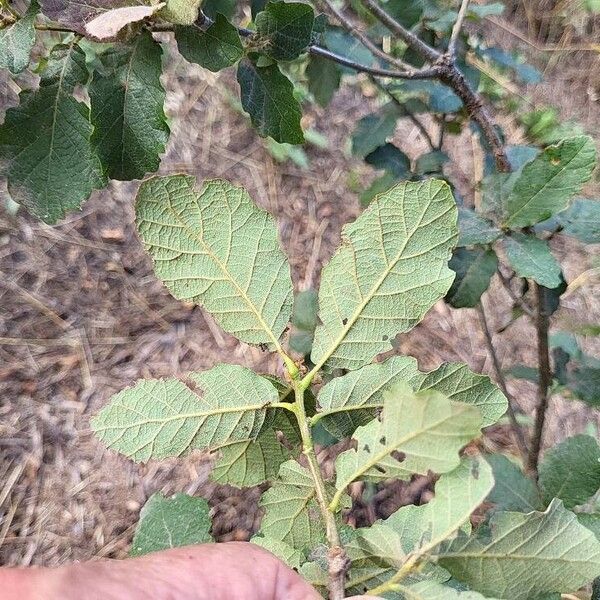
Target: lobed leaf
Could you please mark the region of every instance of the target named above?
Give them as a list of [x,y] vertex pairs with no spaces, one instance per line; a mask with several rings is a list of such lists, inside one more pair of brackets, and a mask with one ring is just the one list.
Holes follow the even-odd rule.
[[35,43],[35,31],[34,24],[39,8],[38,0],[32,0],[24,16],[20,18],[15,22],[0,29],[0,68],[8,69],[11,73],[15,74],[24,70],[29,64],[31,52]]
[[235,64],[244,54],[242,43],[237,28],[226,19],[222,14],[218,13],[213,23],[205,31],[196,25],[180,26],[175,28],[175,36],[179,52],[187,61],[198,64],[203,67],[215,72]]
[[552,254],[547,242],[532,235],[516,232],[504,237],[502,242],[509,264],[520,277],[531,278],[544,287],[553,288],[561,285],[562,275],[560,266]]
[[554,500],[545,512],[534,512],[527,514],[508,512],[498,512],[491,518],[489,533],[483,528],[470,537],[460,537],[439,552],[438,563],[451,572],[453,576],[478,592],[512,600],[529,600],[550,592],[570,592],[589,582],[600,574],[600,545],[593,533],[578,522],[576,516],[564,508],[560,501]]
[[565,440],[547,451],[539,467],[539,484],[546,502],[550,502],[554,498],[560,498],[568,509],[586,503],[600,488],[600,447],[593,437],[586,435],[576,435]]
[[169,130],[164,112],[165,92],[160,82],[162,50],[149,31],[137,35],[130,45],[115,46],[100,56],[100,65],[95,71],[89,90],[91,102],[91,120],[94,127],[92,142],[109,177],[120,180],[142,179],[147,172],[156,172],[160,163],[160,154],[164,152],[169,135]]
[[254,62],[247,58],[240,61],[237,72],[237,80],[240,86],[241,101],[244,111],[248,113],[252,123],[262,137],[269,136],[281,143],[299,144],[304,141],[304,135],[300,123],[302,114],[300,106],[294,95],[294,87],[291,81],[281,72],[276,64],[265,66],[259,66]]
[[587,136],[579,136],[564,140],[557,145],[549,146],[531,162],[524,167],[506,202],[506,216],[504,225],[513,229],[529,226],[544,220],[566,208],[571,197],[580,191],[584,183],[589,180],[596,163],[596,154],[593,139]]
[[270,404],[278,401],[278,393],[271,383],[250,370],[240,366],[220,364],[207,371],[189,374],[188,384],[176,379],[141,380],[132,387],[117,393],[91,422],[92,427],[100,439],[109,447],[138,462],[181,455],[194,448],[213,449],[230,442],[256,438],[261,430]]
[[268,344],[273,348],[280,348],[278,340],[290,318],[293,293],[288,261],[278,245],[276,228],[273,218],[254,204],[246,191],[223,180],[209,180],[199,192],[194,189],[195,178],[183,175],[151,178],[140,186],[136,203],[137,227],[145,247],[153,258],[155,271],[176,298],[200,304],[213,315],[221,327],[241,340],[253,344]]
[[315,364],[328,370],[336,368],[356,369],[370,362],[375,355],[390,348],[390,341],[397,333],[407,331],[420,321],[431,306],[447,292],[454,277],[446,265],[457,236],[456,224],[457,210],[450,189],[443,181],[430,180],[422,182],[404,182],[378,196],[354,223],[344,226],[341,246],[322,272],[319,300],[321,324],[316,328],[311,359]]
[[151,496],[142,509],[134,535],[130,555],[137,556],[149,553],[188,545],[205,543],[212,541],[210,530],[212,524],[210,516],[210,508],[207,501],[203,498],[198,498],[182,494],[177,494],[170,498],[166,498],[160,493],[156,493]]
[[456,277],[446,297],[446,301],[455,308],[473,307],[477,306],[483,293],[488,289],[492,278],[498,268],[498,258],[492,249],[477,248],[473,249],[457,248],[454,253],[449,263],[449,267],[456,273]]
[[353,437],[357,444],[356,449],[349,450],[339,455],[336,461],[336,487],[338,491],[343,490],[353,481],[366,479],[376,481],[392,478],[408,479],[414,473],[425,474],[429,471],[444,473],[453,470],[459,463],[458,451],[469,441],[478,435],[481,424],[481,415],[475,407],[451,401],[437,391],[428,390],[415,393],[404,383],[386,392],[381,422],[375,419],[365,426],[357,429]]
[[93,190],[103,186],[105,182],[100,163],[90,143],[93,128],[89,121],[89,111],[86,105],[72,97],[75,86],[86,84],[89,77],[85,62],[85,54],[74,41],[67,45],[56,45],[50,53],[46,69],[42,72],[39,90],[33,91],[23,91],[20,95],[20,105],[7,110],[4,122],[0,127],[0,174],[7,176],[9,193],[15,201],[26,206],[31,212],[48,223],[54,223],[61,218],[70,210],[78,208],[90,195]]

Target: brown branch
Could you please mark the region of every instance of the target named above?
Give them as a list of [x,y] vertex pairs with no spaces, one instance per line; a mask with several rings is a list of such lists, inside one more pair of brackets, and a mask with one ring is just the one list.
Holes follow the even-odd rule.
[[526,302],[524,298],[518,296],[511,287],[510,283],[511,279],[506,277],[498,268],[497,273],[500,280],[510,297],[516,305],[520,307],[527,315],[533,318],[535,316],[535,312],[531,306]]
[[456,47],[458,40],[466,14],[469,2],[469,0],[462,0],[462,2],[458,14],[457,19],[453,27],[450,38],[447,51],[450,56],[454,57],[456,53]]
[[476,306],[482,330],[483,331],[489,356],[490,356],[498,384],[506,397],[508,402],[508,406],[507,411],[511,425],[512,430],[521,456],[524,463],[526,463],[528,456],[528,449],[526,440],[522,429],[518,422],[516,415],[514,398],[508,390],[506,382],[495,347],[494,348],[492,335],[489,327],[482,301]]
[[549,342],[549,316],[547,312],[545,298],[545,288],[536,282],[535,286],[536,300],[536,325],[539,378],[537,393],[537,403],[533,434],[527,464],[528,470],[537,477],[538,462],[542,444],[545,420],[549,399],[548,391],[552,382],[552,372],[550,363]]

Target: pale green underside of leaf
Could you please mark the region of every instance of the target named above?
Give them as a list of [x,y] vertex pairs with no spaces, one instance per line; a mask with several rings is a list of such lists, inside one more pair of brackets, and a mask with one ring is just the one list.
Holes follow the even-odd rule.
[[24,70],[29,64],[31,52],[35,43],[35,32],[34,23],[39,7],[36,0],[32,0],[29,8],[24,16],[12,24],[0,29],[0,68],[8,69],[12,73],[18,73]]
[[325,414],[320,421],[330,434],[338,439],[351,436],[357,427],[364,425],[375,416],[375,410],[382,407],[384,402],[384,391],[401,382],[409,383],[413,391],[430,389],[441,392],[451,400],[477,406],[481,412],[483,419],[482,426],[488,426],[496,422],[506,411],[507,401],[504,395],[487,377],[473,372],[464,364],[452,363],[443,364],[437,369],[428,373],[419,372],[415,358],[395,356],[380,363],[371,364],[333,379],[321,388],[318,398],[321,413]]
[[304,559],[304,555],[300,550],[293,547],[280,540],[274,539],[269,537],[255,536],[249,541],[267,550],[276,556],[284,562],[291,568],[298,569]]
[[455,275],[446,267],[457,236],[457,209],[449,187],[443,181],[429,180],[422,182],[405,182],[378,196],[356,221],[344,227],[341,246],[322,273],[319,298],[321,324],[316,329],[311,358],[314,363],[329,370],[336,368],[356,369],[370,362],[375,355],[390,348],[392,338],[398,333],[407,331],[420,321],[435,302],[445,295]]
[[530,163],[524,167],[506,202],[506,226],[515,229],[528,226],[544,220],[565,208],[570,198],[581,190],[584,183],[589,180],[596,163],[595,143],[589,136],[580,136],[564,140],[558,144],[547,148]]
[[502,240],[507,259],[510,265],[520,277],[533,279],[541,285],[551,289],[561,284],[561,268],[551,252],[547,242],[532,235],[516,232]]
[[21,92],[20,105],[7,110],[4,123],[0,127],[0,174],[7,176],[9,192],[15,201],[26,206],[31,212],[46,222],[54,223],[61,218],[70,210],[78,208],[90,195],[91,191],[104,185],[100,162],[92,149],[90,142],[92,127],[89,121],[89,111],[86,105],[74,99],[72,93],[75,86],[87,83],[88,74],[83,51],[74,42],[69,46],[57,46],[52,50],[38,90]]
[[584,503],[600,489],[600,447],[598,443],[593,437],[586,435],[578,435],[567,439],[547,451],[542,462],[539,467],[539,482],[545,501],[549,502],[554,498],[560,498],[568,509]]
[[[473,406],[451,401],[439,392],[430,390],[415,393],[404,383],[385,393],[382,421],[375,419],[365,426],[357,429],[353,437],[357,443],[357,450],[349,450],[340,454],[336,462],[336,489],[341,490],[357,479],[376,481],[392,478],[408,479],[414,473],[426,474],[430,470],[437,473],[445,473],[455,468],[459,462],[458,451],[469,441],[478,435],[481,424],[481,416],[478,409]],[[400,461],[391,454],[396,452],[401,453]]]
[[543,508],[539,492],[534,482],[523,474],[522,470],[505,456],[498,454],[486,456],[493,470],[495,484],[487,500],[495,504],[497,509],[506,511],[529,512]]
[[100,439],[109,447],[138,462],[181,455],[191,449],[214,449],[229,442],[256,438],[265,420],[268,405],[278,401],[278,393],[270,382],[244,367],[220,364],[205,372],[193,373],[188,376],[189,385],[176,379],[141,380],[135,385],[116,394],[111,401],[92,421],[92,427]]
[[212,314],[221,327],[241,340],[253,344],[267,343],[272,348],[279,348],[278,339],[290,319],[293,295],[289,264],[278,243],[276,226],[272,216],[255,205],[245,190],[222,180],[208,180],[199,192],[194,190],[194,177],[178,175],[153,178],[141,184],[136,203],[137,227],[145,247],[153,258],[155,272],[176,298],[200,304]]
[[162,53],[161,46],[153,40],[149,31],[136,36],[134,42],[128,45],[117,45],[100,56],[101,65],[95,71],[89,90],[91,102],[91,120],[94,127],[92,142],[109,177],[120,180],[140,179],[147,173],[157,171],[169,134],[169,130],[164,112],[165,92],[160,82],[162,67],[161,59]]
[[259,535],[281,541],[297,549],[312,549],[317,545],[325,542],[325,529],[316,499],[315,485],[309,472],[295,461],[291,460],[281,465],[278,479],[269,490],[262,495],[260,505],[265,511],[261,524]]
[[573,592],[600,575],[600,545],[593,533],[578,522],[576,516],[564,508],[560,501],[554,500],[544,513],[534,512],[527,514],[504,512],[496,513],[490,521],[491,537],[486,537],[485,532],[480,532],[469,538],[458,538],[439,553],[438,562],[456,578],[481,593],[512,600],[529,600],[550,592]]
[[495,600],[487,596],[483,596],[477,592],[467,591],[458,591],[446,585],[431,581],[425,581],[407,586],[401,586],[400,591],[406,600]]
[[212,541],[210,534],[211,522],[209,505],[204,498],[198,498],[182,494],[177,494],[170,498],[166,498],[159,492],[150,497],[142,509],[133,539],[130,555],[137,556],[162,550],[194,544],[199,544]]

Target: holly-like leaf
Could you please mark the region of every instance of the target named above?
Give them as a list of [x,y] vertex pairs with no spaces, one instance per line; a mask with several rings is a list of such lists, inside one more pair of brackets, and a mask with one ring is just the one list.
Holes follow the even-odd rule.
[[364,161],[377,169],[381,169],[392,174],[397,178],[409,178],[411,174],[410,169],[410,158],[394,145],[390,143],[386,143],[373,151],[365,157]]
[[477,408],[469,405],[450,401],[441,393],[430,390],[415,393],[405,384],[401,384],[384,393],[385,400],[381,422],[375,419],[365,426],[357,429],[353,436],[357,444],[356,448],[340,454],[336,462],[336,487],[339,493],[355,480],[379,481],[391,478],[408,479],[414,473],[425,474],[430,470],[441,474],[455,469],[459,462],[458,451],[469,441],[478,435],[481,424],[481,416]]
[[498,266],[498,260],[495,252],[491,249],[478,248],[474,249],[458,248],[454,253],[449,265],[452,270],[456,273],[456,277],[446,297],[446,301],[455,308],[474,307],[478,304],[482,294],[488,289],[492,276],[496,273]]
[[502,242],[509,264],[520,277],[533,279],[541,285],[550,288],[558,287],[561,283],[562,274],[560,266],[552,254],[547,242],[534,236],[518,232],[515,232],[503,238]]
[[589,136],[580,136],[564,140],[559,144],[548,147],[531,162],[524,167],[506,202],[506,213],[505,226],[515,229],[529,226],[544,220],[565,208],[570,198],[581,190],[584,183],[589,180],[596,163],[596,158],[594,141]]
[[258,536],[254,536],[250,541],[254,544],[259,546],[267,550],[276,556],[288,565],[291,569],[299,569],[305,557],[301,551],[291,546],[280,540],[268,537]]
[[457,245],[460,247],[465,246],[490,244],[500,237],[501,231],[488,220],[480,216],[472,210],[460,206],[458,211],[459,239]]
[[0,29],[0,68],[8,69],[12,73],[18,73],[24,70],[29,64],[31,51],[35,43],[35,31],[34,24],[39,8],[37,0],[32,0],[26,14],[15,22]]
[[387,139],[393,135],[396,127],[396,123],[400,115],[395,105],[390,103],[376,113],[369,114],[359,120],[352,135],[352,154],[359,157],[365,157],[387,142]]
[[264,45],[262,52],[276,60],[288,61],[296,58],[304,51],[311,42],[314,19],[314,12],[310,5],[298,2],[269,1],[263,11],[256,15],[255,21],[257,33]]
[[543,508],[539,492],[534,482],[522,472],[516,464],[503,455],[495,454],[486,457],[493,470],[495,485],[488,497],[488,501],[494,503],[498,510],[522,512],[526,513]]
[[175,35],[179,52],[187,61],[198,64],[203,67],[215,72],[235,64],[244,54],[243,48],[237,28],[232,24],[221,14],[217,14],[214,22],[205,30],[195,25],[175,27]]
[[318,367],[356,369],[371,361],[375,355],[390,348],[390,341],[397,333],[407,331],[420,321],[431,306],[447,293],[454,276],[446,265],[457,236],[456,220],[458,211],[447,183],[431,180],[422,182],[404,182],[378,196],[356,221],[344,227],[341,246],[322,272],[319,300],[321,324],[316,328],[311,359]]
[[100,14],[91,20],[85,23],[85,33],[89,36],[100,41],[108,41],[116,39],[119,32],[128,26],[141,21],[151,16],[160,10],[166,4],[162,3],[158,3],[151,6],[140,5],[136,6],[125,6],[109,10]]
[[308,79],[308,86],[309,90],[313,95],[316,102],[323,107],[327,106],[335,93],[339,87],[341,79],[341,70],[335,62],[317,55],[312,55],[306,69],[306,75]]
[[221,327],[241,340],[253,344],[265,343],[275,348],[280,348],[278,339],[288,322],[291,314],[293,293],[288,261],[278,245],[276,226],[272,217],[254,204],[246,191],[223,180],[209,180],[200,191],[196,191],[194,177],[177,175],[150,179],[140,186],[136,203],[137,227],[145,247],[153,258],[155,272],[176,298],[201,304],[213,315]]
[[560,501],[554,500],[545,512],[532,512],[528,514],[508,512],[498,512],[492,517],[489,530],[485,528],[480,529],[471,537],[461,536],[439,553],[438,563],[449,571],[457,579],[480,593],[492,595],[513,600],[529,600],[551,592],[571,592],[600,575],[600,544],[592,532],[579,523],[573,513],[565,509]]
[[91,102],[91,120],[94,127],[92,142],[109,177],[120,180],[142,179],[147,172],[156,172],[160,163],[160,154],[164,152],[169,133],[163,106],[165,98],[165,92],[160,82],[162,49],[149,32],[138,34],[131,45],[113,47],[100,56],[101,65],[96,69],[89,90]]
[[100,439],[109,447],[138,462],[181,455],[194,448],[213,449],[230,442],[256,438],[261,430],[270,404],[278,401],[278,393],[271,383],[248,369],[239,366],[220,364],[207,371],[190,374],[186,383],[176,379],[140,380],[135,385],[116,394],[91,422],[92,428]]
[[185,494],[177,494],[170,498],[166,498],[160,492],[151,496],[142,509],[139,521],[134,534],[130,556],[138,556],[149,553],[188,545],[205,543],[212,541],[210,534],[211,523],[210,508],[207,501],[203,498],[192,497]]
[[539,482],[545,501],[549,502],[554,498],[560,498],[568,509],[584,503],[600,489],[600,447],[593,437],[586,435],[576,435],[565,440],[547,451],[539,468]]
[[281,465],[278,479],[269,490],[262,495],[260,505],[265,510],[259,534],[272,539],[281,541],[297,549],[312,549],[319,544],[325,542],[325,530],[317,502],[314,482],[309,472],[295,461],[291,460]]
[[89,111],[86,105],[74,99],[72,95],[75,86],[86,84],[89,75],[85,63],[85,53],[73,42],[69,45],[60,45],[53,48],[48,59],[47,68],[42,72],[39,90],[33,91],[23,91],[20,95],[20,105],[7,110],[4,122],[0,127],[0,174],[7,176],[9,192],[15,201],[26,206],[32,213],[49,223],[54,223],[71,210],[78,208],[90,195],[93,190],[105,185],[100,162],[92,149],[90,139],[93,128],[89,121]]
[[252,123],[262,137],[269,136],[281,143],[299,144],[304,141],[304,136],[300,125],[301,113],[300,105],[294,96],[294,87],[290,80],[281,72],[276,64],[261,67],[249,59],[242,59],[238,65],[237,78],[240,88],[242,108],[249,114]]
[[590,244],[600,244],[600,200],[576,199],[571,204],[568,209],[556,215],[556,219],[558,223],[562,228],[561,232],[567,235],[574,237],[583,242]]

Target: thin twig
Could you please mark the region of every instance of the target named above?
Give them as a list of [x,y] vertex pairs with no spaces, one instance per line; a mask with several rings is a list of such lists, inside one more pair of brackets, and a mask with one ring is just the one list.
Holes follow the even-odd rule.
[[507,278],[498,268],[497,274],[502,284],[515,304],[519,306],[527,315],[533,318],[535,316],[535,312],[531,306],[523,298],[518,296],[511,287],[510,283],[511,279]]
[[536,282],[535,286],[536,302],[536,323],[537,345],[539,379],[537,393],[537,406],[531,445],[527,463],[528,469],[532,474],[537,476],[537,470],[540,452],[542,444],[545,420],[549,399],[548,391],[552,381],[552,373],[550,364],[549,341],[549,316],[546,309],[545,294],[545,288]]
[[498,384],[508,401],[508,407],[507,411],[516,442],[524,463],[526,462],[528,455],[528,449],[526,440],[521,427],[518,422],[515,410],[515,400],[508,390],[506,382],[493,342],[492,336],[482,302],[477,305],[477,310],[481,326],[484,335],[489,356],[491,357],[494,370]]
[[458,14],[457,19],[453,27],[448,45],[447,53],[452,57],[455,57],[456,53],[456,47],[460,34],[469,3],[469,0],[462,0],[462,2]]

